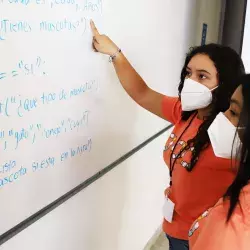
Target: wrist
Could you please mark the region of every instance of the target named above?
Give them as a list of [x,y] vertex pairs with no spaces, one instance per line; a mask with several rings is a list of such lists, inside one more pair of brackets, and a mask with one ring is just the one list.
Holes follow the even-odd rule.
[[121,49],[117,48],[115,52],[114,53],[110,55],[109,60],[110,62],[114,62],[117,58],[118,60],[118,56],[119,58],[121,54]]
[[110,56],[114,55],[119,49],[119,47],[115,45],[109,50],[111,51],[107,54]]

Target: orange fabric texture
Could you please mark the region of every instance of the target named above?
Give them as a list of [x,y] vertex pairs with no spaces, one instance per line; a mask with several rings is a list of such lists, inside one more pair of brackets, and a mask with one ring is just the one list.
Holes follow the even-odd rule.
[[[188,240],[188,232],[193,222],[202,212],[215,205],[219,198],[223,196],[229,186],[232,182],[235,176],[235,173],[232,169],[231,164],[231,160],[219,158],[214,155],[211,145],[202,151],[196,164],[193,170],[189,172],[185,169],[190,163],[193,148],[191,146],[189,150],[184,151],[176,161],[174,167],[172,179],[172,184],[169,197],[175,204],[175,209],[172,223],[168,223],[165,219],[163,223],[163,231],[174,238]],[[187,141],[195,137],[199,127],[203,123],[196,116],[192,121],[189,127],[188,126],[192,118],[191,116],[188,121],[183,121],[181,118],[182,109],[181,108],[181,104],[178,98],[165,96],[163,99],[162,104],[163,113],[166,119],[175,125],[175,127],[166,144],[164,151],[164,159],[168,167],[170,167],[170,157],[172,157],[172,164],[180,151],[186,145]],[[184,130],[185,131],[181,138],[179,138]]]
[[227,216],[229,207],[229,201],[224,201],[221,198],[218,203],[213,208],[206,212],[198,219],[194,223],[190,230],[190,237],[189,241],[191,250],[249,250],[250,248],[250,184],[243,189],[243,191],[240,196],[240,205],[237,206],[231,218],[227,224],[226,221]]

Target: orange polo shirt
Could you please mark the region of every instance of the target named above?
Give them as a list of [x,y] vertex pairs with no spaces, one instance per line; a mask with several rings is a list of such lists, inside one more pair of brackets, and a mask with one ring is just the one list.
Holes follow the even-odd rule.
[[240,203],[236,207],[229,221],[227,223],[226,221],[230,205],[228,198],[224,201],[222,197],[217,204],[211,209],[203,213],[194,223],[189,232],[189,239],[190,249],[195,250],[250,250],[250,184],[246,185],[241,192],[239,199]]
[[[232,182],[236,174],[231,167],[231,160],[216,157],[210,144],[207,148],[202,151],[196,164],[192,171],[188,172],[185,168],[190,162],[193,148],[192,147],[188,150],[184,151],[180,157],[176,160],[172,176],[172,184],[169,197],[175,204],[175,209],[172,223],[168,223],[165,219],[163,223],[163,231],[172,237],[185,240],[188,240],[188,232],[193,222],[206,210],[216,204],[220,197],[222,197]],[[202,121],[195,117],[188,128],[188,126],[193,116],[190,117],[188,121],[183,121],[181,118],[182,109],[181,108],[181,104],[178,98],[164,96],[162,103],[164,118],[175,125],[175,127],[166,144],[164,151],[164,159],[168,167],[170,167],[170,158],[172,155],[172,163],[182,148],[186,145],[187,141],[195,137]]]

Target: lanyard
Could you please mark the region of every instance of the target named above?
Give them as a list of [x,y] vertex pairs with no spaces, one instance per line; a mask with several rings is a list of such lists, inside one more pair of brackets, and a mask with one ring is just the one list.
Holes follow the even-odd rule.
[[197,112],[195,112],[195,114],[190,121],[187,127],[186,126],[184,130],[181,134],[177,140],[170,155],[170,172],[169,170],[170,176],[170,186],[172,186],[172,177],[176,161],[179,157],[180,155],[183,151],[181,150],[177,155],[174,160],[173,165],[172,163],[173,155],[176,148],[180,140],[185,133],[192,123],[197,114]]

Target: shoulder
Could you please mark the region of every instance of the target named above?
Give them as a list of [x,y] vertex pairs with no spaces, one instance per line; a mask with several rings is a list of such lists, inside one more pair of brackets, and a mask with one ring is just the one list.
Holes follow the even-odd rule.
[[175,124],[181,120],[181,117],[182,111],[180,99],[177,97],[164,96],[162,100],[162,109],[163,115],[166,119],[167,120],[174,124]]

